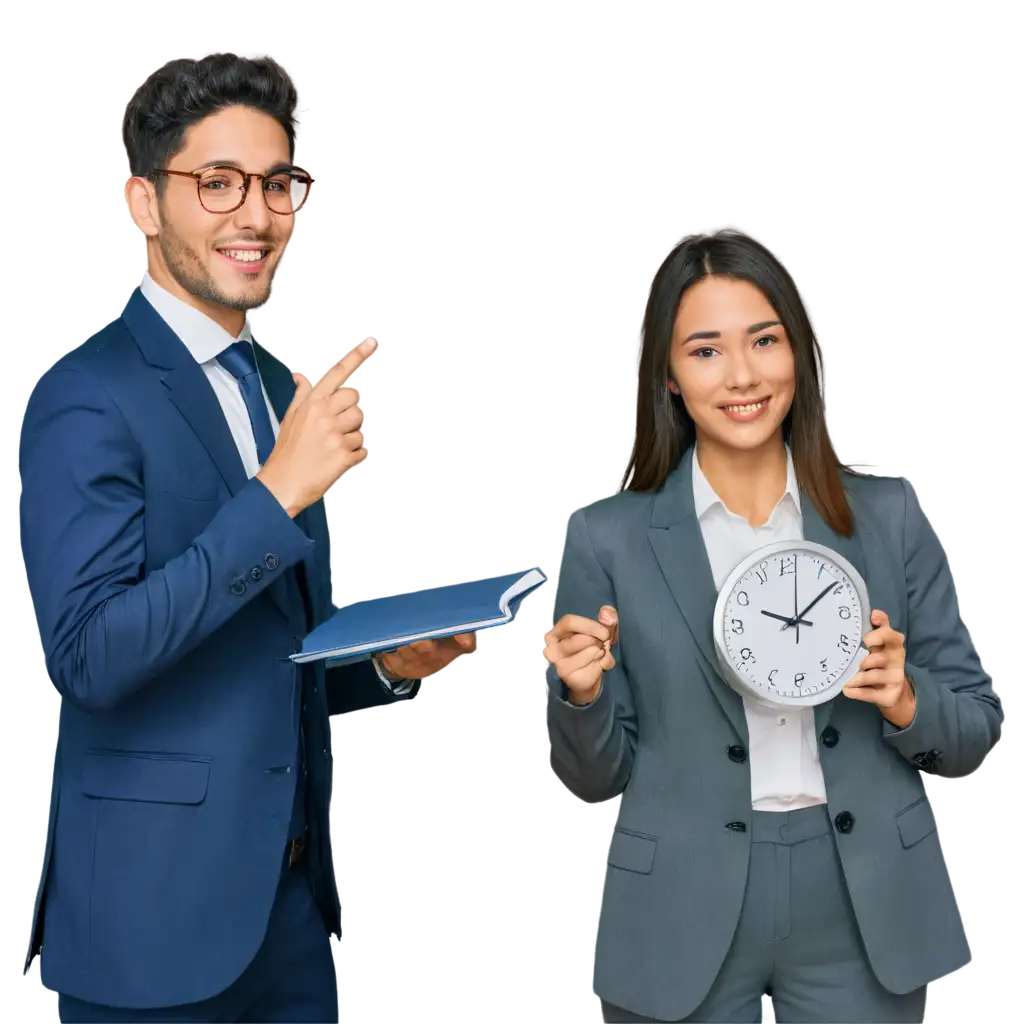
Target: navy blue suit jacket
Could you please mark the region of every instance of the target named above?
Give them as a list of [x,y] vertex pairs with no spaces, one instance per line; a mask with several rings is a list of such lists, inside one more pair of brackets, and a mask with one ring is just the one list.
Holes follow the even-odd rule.
[[[282,866],[296,779],[293,765],[303,716],[309,791],[309,853],[314,892],[330,932],[341,933],[328,827],[332,758],[328,715],[396,701],[369,663],[325,671],[323,665],[301,669],[290,660],[306,631],[332,614],[328,526],[321,501],[293,520],[258,479],[248,479],[221,408],[200,365],[137,289],[120,317],[54,366],[39,381],[28,403],[20,446],[22,547],[48,672],[62,698],[46,848],[25,971],[40,948],[43,984],[90,1002],[141,1008],[200,1001],[227,988],[250,962],[263,939]],[[257,345],[257,357],[270,400],[282,418],[295,390],[289,370]]]

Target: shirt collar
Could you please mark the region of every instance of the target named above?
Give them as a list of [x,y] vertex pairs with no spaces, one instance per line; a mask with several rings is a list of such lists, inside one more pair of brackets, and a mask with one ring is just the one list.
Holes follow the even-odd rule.
[[[695,449],[692,460],[692,470],[695,513],[698,519],[702,518],[708,511],[716,505],[728,510],[705,476],[699,465]],[[790,446],[786,443],[787,476],[786,489],[776,508],[789,496],[799,515],[801,511],[798,484]]]
[[237,339],[207,315],[166,290],[155,282],[147,271],[139,289],[156,311],[183,343],[198,363],[205,363],[215,358],[237,340],[252,341],[249,324],[247,318]]

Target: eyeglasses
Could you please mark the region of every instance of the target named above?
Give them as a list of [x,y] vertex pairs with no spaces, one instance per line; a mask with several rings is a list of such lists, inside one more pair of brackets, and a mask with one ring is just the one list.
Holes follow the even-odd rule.
[[293,168],[268,175],[243,171],[236,167],[225,165],[206,168],[201,171],[189,172],[160,169],[152,171],[153,175],[170,175],[195,179],[199,201],[206,211],[217,214],[227,214],[239,209],[246,201],[251,180],[255,178],[263,181],[263,195],[269,210],[280,215],[293,215],[304,205],[314,179],[301,169]]

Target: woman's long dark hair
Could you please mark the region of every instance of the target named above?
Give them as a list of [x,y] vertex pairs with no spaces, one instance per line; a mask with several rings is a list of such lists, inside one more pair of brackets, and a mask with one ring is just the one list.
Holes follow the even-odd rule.
[[764,246],[738,231],[724,230],[711,235],[694,235],[683,239],[666,258],[654,277],[643,321],[635,443],[620,490],[648,492],[660,489],[686,449],[695,442],[695,426],[681,399],[668,389],[669,360],[675,322],[684,291],[706,276],[717,276],[748,281],[765,295],[784,326],[795,354],[795,391],[793,403],[782,424],[783,436],[790,446],[799,486],[807,493],[827,524],[839,534],[849,536],[853,531],[853,518],[839,471],[855,472],[838,460],[827,431],[822,390],[823,372],[820,348],[795,283],[780,262]]

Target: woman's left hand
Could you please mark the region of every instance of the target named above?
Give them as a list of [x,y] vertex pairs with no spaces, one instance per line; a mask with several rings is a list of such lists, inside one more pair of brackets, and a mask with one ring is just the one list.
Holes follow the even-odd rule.
[[905,674],[905,658],[904,635],[893,629],[886,612],[876,609],[871,612],[871,622],[876,628],[865,634],[864,643],[871,652],[861,660],[858,671],[844,687],[844,694],[849,698],[876,704],[884,717],[899,728],[906,728],[913,721],[916,710],[916,698],[913,688]]

